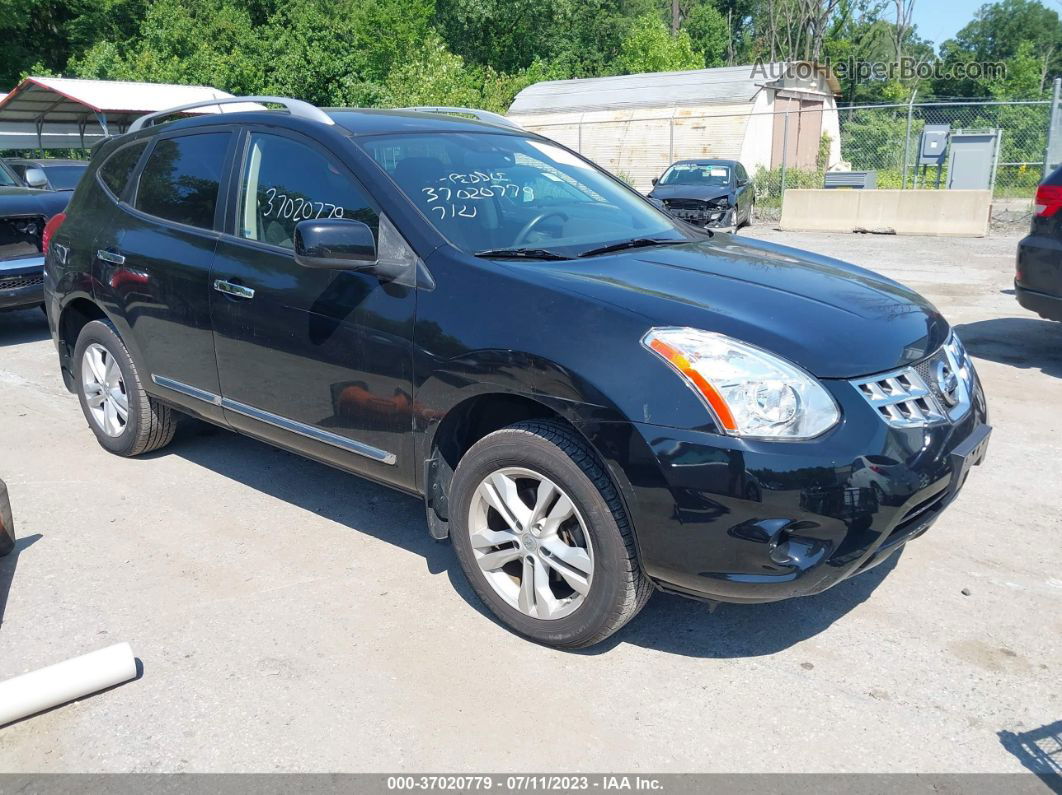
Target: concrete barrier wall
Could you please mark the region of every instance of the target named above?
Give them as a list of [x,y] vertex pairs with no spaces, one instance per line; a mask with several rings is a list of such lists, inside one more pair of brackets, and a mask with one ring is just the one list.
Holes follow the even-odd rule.
[[802,231],[861,232],[894,233],[904,235],[935,235],[984,237],[988,233],[991,202],[991,190],[904,190],[790,189],[785,191],[780,225],[783,230]]

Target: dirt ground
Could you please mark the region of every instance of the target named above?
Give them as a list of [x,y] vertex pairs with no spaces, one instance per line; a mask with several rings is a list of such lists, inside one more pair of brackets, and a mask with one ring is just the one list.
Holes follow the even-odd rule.
[[887,771],[938,772],[1021,771],[1039,734],[1062,735],[1062,326],[1021,310],[1011,293],[1015,235],[977,240],[785,233],[755,227],[747,233],[844,258],[899,279],[928,296],[953,322],[975,359],[989,398],[994,434],[986,464],[972,473],[965,491],[934,528],[888,564],[815,597],[770,605],[719,608],[658,594],[638,618],[603,646],[576,655],[521,641],[488,618],[463,580],[449,545],[429,541],[419,501],[227,432],[192,427],[161,453],[133,461],[112,457],[97,446],[73,397],[63,389],[44,318],[36,311],[0,315],[0,473],[10,488],[20,539],[16,554],[0,561],[0,680],[120,641],[129,641],[144,667],[141,679],[0,730],[0,771],[600,771]]

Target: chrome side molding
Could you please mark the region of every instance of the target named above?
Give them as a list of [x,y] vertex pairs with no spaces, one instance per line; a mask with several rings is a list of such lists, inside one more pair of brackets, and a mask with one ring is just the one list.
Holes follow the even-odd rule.
[[367,444],[262,410],[246,404],[208,392],[172,379],[157,375],[152,375],[152,381],[157,385],[273,426],[388,465],[395,465],[397,461],[396,455]]
[[172,379],[157,375],[152,375],[152,381],[157,385],[186,395],[217,406],[222,406],[222,398],[218,395],[209,392],[183,383]]

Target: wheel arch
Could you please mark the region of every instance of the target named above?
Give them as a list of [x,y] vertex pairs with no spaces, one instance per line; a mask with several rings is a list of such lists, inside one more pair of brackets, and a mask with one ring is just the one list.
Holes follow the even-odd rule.
[[137,367],[143,371],[143,359],[141,351],[124,318],[115,316],[90,294],[81,291],[64,296],[60,305],[56,322],[56,345],[59,355],[62,376],[67,389],[73,392],[76,379],[74,375],[72,359],[78,336],[87,323],[97,320],[105,320],[111,323],[125,346]]
[[448,501],[453,474],[462,456],[478,441],[493,432],[518,422],[537,419],[553,421],[575,433],[588,444],[609,473],[633,522],[628,502],[631,496],[630,484],[599,449],[584,423],[586,406],[568,400],[508,391],[484,391],[464,398],[451,407],[424,435],[424,465],[422,479],[429,529],[433,537],[441,539],[448,535],[449,508]]
[[56,324],[56,340],[62,376],[67,389],[73,393],[76,380],[73,371],[73,354],[79,334],[86,324],[95,320],[106,320],[110,319],[100,306],[88,295],[80,294],[68,299],[61,308]]

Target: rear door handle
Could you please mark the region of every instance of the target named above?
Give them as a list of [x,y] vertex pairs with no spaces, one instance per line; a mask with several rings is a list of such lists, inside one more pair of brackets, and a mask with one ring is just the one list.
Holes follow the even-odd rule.
[[97,258],[102,261],[121,266],[125,264],[126,259],[123,255],[107,250],[101,249],[97,251]]
[[253,299],[255,292],[253,289],[227,281],[218,279],[214,281],[214,289],[227,295],[239,298],[248,299]]

